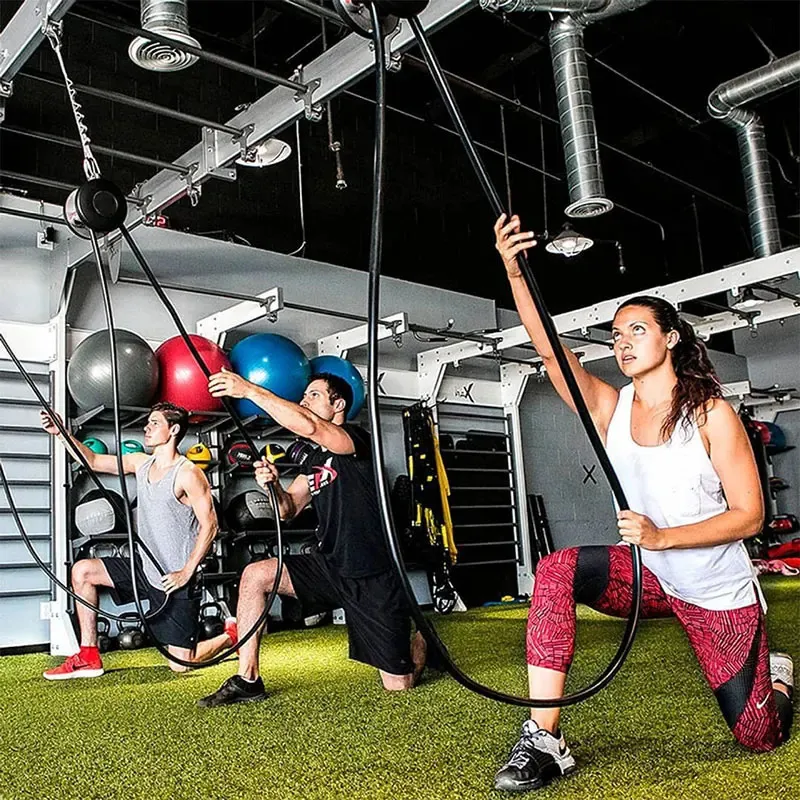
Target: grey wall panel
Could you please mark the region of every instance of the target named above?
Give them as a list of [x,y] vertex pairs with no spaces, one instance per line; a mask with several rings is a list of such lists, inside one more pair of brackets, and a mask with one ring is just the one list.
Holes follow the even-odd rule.
[[[8,539],[4,538],[0,539],[0,563],[35,563],[20,536],[13,539]],[[41,559],[48,563],[50,558],[50,542],[43,540],[37,539],[32,542],[35,550]]]
[[[40,323],[47,322],[55,312],[57,297],[60,293],[65,271],[66,247],[53,250],[36,249],[36,237],[40,227],[38,221],[0,214],[0,240],[2,247],[3,290],[0,294],[0,319],[17,322]],[[65,228],[60,228],[62,240]]]
[[[16,367],[11,361],[0,360],[0,398],[11,399],[34,399],[34,395],[28,386],[17,377]],[[49,392],[49,376],[32,374],[35,384],[46,396]],[[26,369],[30,374],[32,369],[29,364],[22,362]]]
[[[11,487],[11,491],[14,502],[17,507],[26,508],[47,508],[50,504],[50,486],[29,486],[17,485]],[[4,509],[9,507],[8,500],[4,491],[0,499],[0,509]]]
[[49,601],[49,594],[40,595],[2,598],[4,619],[0,629],[0,648],[49,643],[50,634],[48,621],[39,619],[40,613],[40,603]]
[[[29,563],[23,562],[17,566],[4,566],[0,568],[0,592],[9,591],[41,591],[45,594],[49,592],[49,580],[38,566],[29,561]],[[4,603],[3,613],[4,617],[6,612]]]
[[[45,513],[24,513],[20,514],[21,519],[25,529],[28,534],[39,533],[50,533],[50,519],[49,512]],[[0,513],[0,535],[18,535],[18,531],[14,519],[10,513]]]
[[790,513],[800,517],[800,410],[779,413],[775,421],[784,431],[788,443],[795,446],[794,450],[789,451],[772,456],[772,462],[775,475],[782,478],[790,485],[789,489],[776,493],[778,513]]
[[39,460],[21,459],[3,459],[3,468],[9,480],[49,480],[50,474],[50,466],[48,460]]
[[49,436],[43,432],[13,431],[2,431],[2,452],[45,454],[49,452]]
[[35,427],[40,425],[40,407],[31,405],[17,406],[4,405],[0,407],[0,415],[2,418],[2,424],[18,426]]

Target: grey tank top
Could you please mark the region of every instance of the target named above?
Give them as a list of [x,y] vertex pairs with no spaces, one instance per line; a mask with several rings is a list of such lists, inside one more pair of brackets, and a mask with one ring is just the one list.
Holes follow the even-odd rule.
[[[166,573],[180,570],[186,563],[195,545],[199,524],[192,508],[178,500],[175,494],[175,484],[178,472],[187,460],[184,456],[157,482],[151,483],[147,477],[154,459],[151,455],[136,471],[137,493],[137,518],[138,536],[155,557]],[[161,576],[148,557],[143,555],[142,560],[144,572],[150,584],[157,588],[161,586]]]

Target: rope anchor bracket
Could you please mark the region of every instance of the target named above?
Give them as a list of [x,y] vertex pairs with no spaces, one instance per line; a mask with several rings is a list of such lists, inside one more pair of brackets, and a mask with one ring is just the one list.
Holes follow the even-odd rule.
[[321,86],[321,78],[315,78],[305,82],[303,75],[303,66],[298,66],[292,76],[292,80],[305,84],[306,88],[305,91],[298,90],[294,95],[295,102],[304,102],[304,115],[307,120],[313,122],[318,122],[322,119],[323,113],[323,105],[318,102],[314,102],[313,95],[316,90]]
[[[226,161],[220,159],[220,137],[226,137],[226,144],[231,140],[229,134],[204,126],[202,130],[200,169],[200,175],[212,177],[231,182],[236,180],[236,171],[235,167],[225,165]],[[238,137],[244,154],[247,144],[247,132],[243,131],[242,135]]]

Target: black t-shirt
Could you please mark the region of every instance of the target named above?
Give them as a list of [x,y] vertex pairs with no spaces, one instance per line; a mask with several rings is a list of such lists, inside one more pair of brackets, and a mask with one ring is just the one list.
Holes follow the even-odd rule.
[[358,425],[344,424],[343,428],[353,440],[355,452],[347,455],[334,454],[319,447],[305,464],[303,471],[307,478],[313,505],[319,520],[317,535],[320,541],[319,549],[341,576],[353,578],[372,575],[388,570],[392,566],[382,528],[372,464],[370,434]]

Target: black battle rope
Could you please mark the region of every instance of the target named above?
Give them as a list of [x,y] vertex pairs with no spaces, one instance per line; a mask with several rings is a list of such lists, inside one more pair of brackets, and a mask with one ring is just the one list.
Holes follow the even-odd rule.
[[[375,58],[376,78],[376,120],[372,227],[369,273],[368,338],[368,407],[372,433],[373,464],[385,535],[417,627],[438,653],[447,672],[467,689],[490,699],[518,706],[551,708],[572,705],[587,699],[605,687],[620,669],[633,643],[641,608],[642,582],[641,554],[638,547],[632,547],[634,600],[622,642],[611,663],[593,685],[560,698],[531,698],[506,694],[480,684],[461,671],[451,659],[444,644],[419,607],[407,577],[392,518],[385,475],[383,471],[383,453],[377,392],[378,374],[377,323],[379,316],[379,288],[384,194],[383,186],[386,95],[385,49],[377,3],[369,2]],[[519,256],[523,274],[581,420],[621,509],[629,508],[620,483],[609,461],[563,350],[554,324],[546,308],[537,283],[523,252]],[[470,158],[471,163],[489,199],[496,218],[503,213],[502,204],[482,164],[418,19],[412,16],[409,22]]]
[[[44,397],[26,369],[11,348],[4,336],[0,332],[0,342],[20,373],[34,393],[38,400],[65,440],[65,446],[70,454],[78,459],[105,499],[113,506],[114,501],[108,489],[104,486],[90,466],[82,451],[72,444],[70,435],[63,423]],[[110,619],[121,621],[128,618],[112,614],[90,603],[60,581],[47,564],[40,559],[25,528],[12,497],[11,490],[0,462],[0,476],[16,526],[27,549],[40,568],[45,572],[49,579],[75,600],[90,609]],[[163,569],[149,549],[137,538],[137,542],[158,570],[163,573]],[[168,596],[157,610],[148,612],[148,619],[159,615],[169,601]]]

